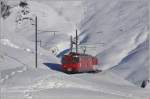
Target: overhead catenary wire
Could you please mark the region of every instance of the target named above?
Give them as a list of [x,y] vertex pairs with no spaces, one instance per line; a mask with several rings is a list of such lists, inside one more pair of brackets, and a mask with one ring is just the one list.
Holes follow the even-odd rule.
[[43,34],[51,34],[49,35],[53,34],[51,35],[55,36],[57,32],[60,32],[58,31],[52,31],[40,30],[36,30],[38,31],[38,35]]

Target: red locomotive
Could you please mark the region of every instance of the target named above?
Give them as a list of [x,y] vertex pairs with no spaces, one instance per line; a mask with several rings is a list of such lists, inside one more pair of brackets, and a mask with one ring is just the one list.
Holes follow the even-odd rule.
[[77,29],[76,32],[76,43],[75,41],[76,47],[76,52],[72,52],[73,43],[72,42],[72,36],[71,39],[71,51],[68,55],[64,55],[64,58],[63,56],[61,63],[62,61],[62,70],[67,73],[71,73],[86,72],[95,72],[97,71],[96,66],[97,64],[98,66],[98,62],[97,58],[90,55],[88,55],[84,53],[85,54],[78,53],[78,44]]

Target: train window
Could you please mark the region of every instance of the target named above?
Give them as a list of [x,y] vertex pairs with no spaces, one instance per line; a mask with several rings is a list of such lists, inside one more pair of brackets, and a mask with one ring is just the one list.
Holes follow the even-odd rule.
[[62,64],[66,64],[67,62],[63,59],[61,60]]
[[74,63],[78,63],[79,61],[79,57],[77,56],[73,56],[73,61]]
[[68,64],[69,63],[69,59],[68,61],[67,56],[64,56],[61,61],[63,64]]

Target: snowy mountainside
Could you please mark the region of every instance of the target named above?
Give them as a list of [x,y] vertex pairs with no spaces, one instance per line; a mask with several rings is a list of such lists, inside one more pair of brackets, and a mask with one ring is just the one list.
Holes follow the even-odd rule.
[[[99,99],[150,99],[149,89],[140,88],[135,85],[140,86],[142,80],[147,79],[147,75],[148,71],[146,72],[148,66],[146,63],[149,57],[146,53],[149,49],[147,45],[148,40],[147,17],[147,9],[146,2],[140,0],[131,2],[131,0],[89,0],[81,1],[75,0],[66,1],[60,0],[56,1],[42,0],[27,0],[29,5],[26,9],[16,6],[11,9],[11,15],[2,21],[2,36],[0,48],[0,98],[3,99],[51,99],[74,99],[81,98],[92,99],[90,98]],[[85,43],[90,44],[94,44],[88,46],[95,47],[94,43],[104,43],[104,45],[99,45],[94,49],[87,49],[87,53],[97,56],[101,64],[100,69],[106,70],[97,74],[83,73],[69,75],[62,72],[61,71],[60,59],[55,56],[55,55],[60,53],[69,48],[70,35],[74,35],[77,26],[79,30],[79,38],[81,42],[81,45]],[[39,68],[35,69],[35,41],[34,37],[35,29],[34,23],[36,14],[38,17],[38,67]],[[136,16],[140,16],[142,21],[139,21],[138,25],[134,27],[137,21]],[[15,0],[16,4],[12,1],[7,4],[13,5],[20,4]],[[120,6],[122,11],[118,14],[120,7],[119,9]],[[52,31],[58,31],[55,35]],[[82,23],[78,24],[81,20],[82,18]],[[135,64],[135,60],[139,61]],[[83,12],[83,9],[88,11]],[[84,16],[81,16],[84,12]],[[16,20],[20,20],[17,23]],[[54,54],[50,53],[54,51]],[[143,71],[140,71],[141,67]],[[141,75],[138,77],[135,75]]]
[[[87,8],[87,10],[85,14],[85,20],[83,20],[80,26],[81,28],[81,33],[82,35],[86,35],[83,44],[86,43],[104,43],[104,45],[101,49],[98,47],[103,45],[98,45],[97,48],[96,53],[97,51],[97,56],[101,64],[100,64],[99,68],[103,70],[108,70],[110,69],[115,66],[121,63],[124,58],[128,57],[133,50],[134,50],[148,39],[149,31],[148,26],[149,28],[149,18],[148,16],[149,12],[148,5],[148,1],[144,0],[145,1],[137,0],[138,1],[130,0],[98,0],[92,1],[88,0],[90,1],[85,1],[85,5]],[[148,57],[150,56],[146,56],[148,51],[147,51],[140,54],[139,59],[138,57],[132,58],[129,59],[134,63],[136,60],[138,64],[130,64],[127,60],[126,66],[123,67],[127,69],[127,71],[131,71],[131,74],[127,74],[129,73],[125,72],[126,76],[125,78],[122,73],[123,69],[121,68],[118,70],[120,64],[116,70],[120,76],[138,85],[142,84],[136,82],[141,82],[146,79],[149,79],[149,66],[144,64],[148,64]],[[149,49],[148,44],[143,48],[148,50]],[[140,69],[142,68],[146,69],[145,70],[146,74]],[[140,75],[141,79],[133,75]],[[133,67],[134,71],[129,70]],[[134,78],[134,81],[130,80]],[[143,59],[140,59],[140,55],[141,57]],[[95,52],[95,50],[92,51]]]
[[149,50],[148,46],[149,42],[148,40],[144,42],[138,46],[135,50],[131,51],[131,53],[129,53],[129,55],[122,60],[118,65],[112,68],[112,69],[115,73],[120,75],[124,78],[134,83],[135,84],[140,86],[141,85],[143,80],[148,80],[149,78],[149,65],[148,63],[149,59],[149,55],[147,54]]
[[[38,69],[34,69],[34,54],[25,52],[20,51],[22,50],[17,50],[13,48],[3,46],[6,54],[4,54],[4,65],[2,61],[1,65],[1,77],[0,81],[1,89],[2,94],[1,95],[2,99],[8,99],[17,98],[15,99],[25,98],[42,99],[43,97],[47,99],[50,98],[58,99],[59,97],[58,95],[63,95],[60,97],[64,98],[69,98],[73,99],[78,97],[75,96],[79,95],[80,97],[87,98],[87,99],[93,97],[97,99],[101,97],[102,99],[106,99],[111,97],[113,99],[140,99],[144,96],[144,99],[148,99],[149,97],[149,91],[145,90],[139,88],[110,72],[104,72],[96,74],[90,74],[84,73],[86,74],[67,75],[67,74],[49,69],[42,63],[45,62],[54,62],[58,63],[58,60],[56,59],[52,56],[43,56],[48,58],[46,58],[46,59],[39,55]],[[86,94],[88,91],[89,95]],[[19,55],[14,55],[17,54]]]
[[[44,46],[42,47],[51,51],[49,52],[53,52],[53,49],[57,48],[58,49],[56,53],[55,51],[54,54],[57,54],[64,50],[65,47],[62,46],[67,46],[68,49],[69,47],[69,43],[70,35],[73,35],[77,22],[81,21],[80,20],[81,13],[77,13],[79,14],[76,16],[69,16],[74,19],[68,19],[71,21],[69,21],[63,16],[66,15],[67,17],[68,13],[70,12],[77,11],[76,9],[75,11],[75,7],[78,8],[78,5],[73,6],[74,9],[72,9],[68,12],[63,11],[62,13],[64,13],[63,15],[59,15],[58,11],[55,10],[55,7],[46,5],[47,4],[42,3],[42,4],[37,2],[31,1],[29,1],[27,6],[23,7],[19,6],[16,6],[9,11],[11,11],[11,15],[5,20],[3,22],[4,24],[2,28],[6,32],[2,34],[4,39],[8,40],[16,45],[17,45],[22,48],[23,47],[33,50],[35,35],[35,16],[39,17],[38,18],[38,41],[39,41],[43,44],[40,44]],[[62,45],[58,43],[61,42],[61,39],[64,34],[67,34],[65,35],[66,39],[66,43],[65,43]],[[49,42],[51,40],[52,42],[51,38],[56,38],[54,39],[53,40],[54,44]],[[56,31],[56,36],[55,36],[53,31]],[[64,9],[68,7],[68,3],[67,6],[64,6]],[[23,42],[18,42],[20,40]],[[41,40],[41,36],[43,37]]]

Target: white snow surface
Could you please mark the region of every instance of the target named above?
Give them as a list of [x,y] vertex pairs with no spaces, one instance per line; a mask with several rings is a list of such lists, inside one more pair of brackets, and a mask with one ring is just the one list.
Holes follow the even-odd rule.
[[[140,88],[142,81],[150,79],[149,68],[149,53],[148,55],[149,47],[149,15],[148,0],[27,0],[29,6],[23,11],[30,12],[24,15],[21,11],[24,9],[18,6],[20,0],[8,0],[8,4],[12,6],[10,10],[11,14],[5,19],[1,19],[0,62],[0,99],[66,99],[78,99],[76,98],[95,99],[150,99],[150,84],[148,84],[146,88]],[[99,69],[104,71],[94,74],[88,73],[84,73],[68,75],[60,71],[60,58],[56,57],[56,56],[70,47],[70,35],[75,36],[75,29],[77,28],[79,32],[79,42],[81,45],[88,44],[87,53],[94,55],[99,59]],[[35,68],[35,25],[35,15],[38,19],[38,69]]]
[[[100,62],[100,64],[99,68],[103,70],[109,70],[111,71],[112,69],[118,72],[117,74],[133,83],[140,86],[142,81],[150,78],[149,75],[149,64],[148,66],[149,58],[148,52],[149,50],[149,42],[148,38],[149,34],[149,10],[148,1],[144,0],[143,1],[139,0],[121,0],[123,1],[117,0],[98,0],[92,1],[89,0],[85,1],[85,6],[87,7],[87,11],[85,14],[85,20],[82,21],[80,26],[81,28],[81,33],[85,35],[86,34],[85,40],[82,41],[83,45],[85,43],[90,43],[94,44],[99,43],[103,43],[105,44],[97,46],[96,52],[96,56],[97,56]],[[89,52],[93,53],[96,51],[94,49],[93,52],[91,51]],[[135,53],[139,54],[137,55],[131,55]],[[101,50],[99,46],[103,46],[102,47]]]

